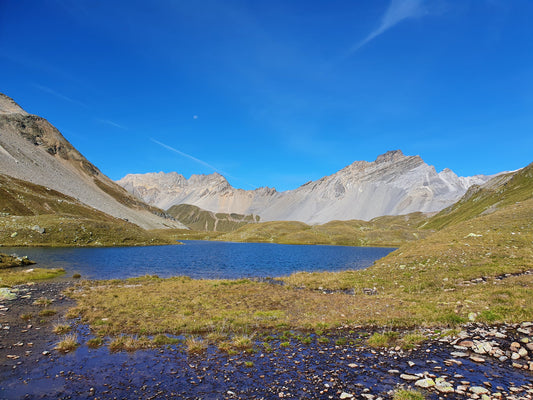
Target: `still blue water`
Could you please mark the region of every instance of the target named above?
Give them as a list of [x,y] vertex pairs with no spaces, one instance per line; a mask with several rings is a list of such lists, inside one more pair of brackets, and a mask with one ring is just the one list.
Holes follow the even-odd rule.
[[67,272],[67,277],[79,272],[85,279],[116,279],[142,276],[147,274],[165,277],[184,275],[194,278],[216,278],[229,279],[249,277],[276,277],[289,275],[298,271],[338,271],[350,269],[361,269],[370,266],[376,260],[385,256],[395,249],[383,248],[311,245],[290,245],[254,243],[211,242],[207,241],[183,241],[184,245],[136,247],[93,248],[15,248],[3,247],[0,251],[10,254],[25,255],[38,263],[37,267],[63,267]]

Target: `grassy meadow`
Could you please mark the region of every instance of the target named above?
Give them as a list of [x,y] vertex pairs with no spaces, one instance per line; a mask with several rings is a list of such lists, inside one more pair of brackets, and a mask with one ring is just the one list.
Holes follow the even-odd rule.
[[432,229],[420,229],[419,225],[427,221],[428,215],[421,213],[414,213],[409,215],[380,217],[367,221],[356,220],[344,221],[333,221],[319,225],[309,225],[302,222],[292,221],[276,221],[253,223],[247,223],[230,232],[221,232],[186,230],[176,230],[158,231],[159,234],[166,235],[169,239],[180,240],[215,240],[235,242],[275,243],[288,244],[313,244],[359,246],[394,247],[426,237],[432,233]]

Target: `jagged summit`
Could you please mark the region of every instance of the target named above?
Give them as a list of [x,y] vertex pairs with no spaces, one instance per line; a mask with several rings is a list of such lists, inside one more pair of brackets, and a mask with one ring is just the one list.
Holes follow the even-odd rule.
[[392,150],[380,155],[376,158],[375,163],[379,163],[392,162],[405,158],[405,156],[401,150]]
[[27,115],[28,113],[25,112],[13,99],[2,93],[0,93],[0,115],[11,114],[23,114]]
[[180,178],[176,180],[176,175],[165,174],[161,175],[147,174],[128,175],[116,182],[148,203],[166,209],[177,204],[190,204],[214,212],[260,215],[262,221],[279,220],[294,220],[309,223],[322,223],[334,220],[362,219],[366,221],[378,216],[405,214],[418,211],[429,212],[438,211],[452,204],[461,197],[472,184],[482,184],[490,178],[485,176],[467,177],[459,177],[449,169],[437,174],[434,167],[428,165],[418,156],[405,156],[401,150],[387,152],[377,157],[374,162],[357,161],[335,173],[315,181],[311,181],[293,190],[278,193],[275,189],[263,188],[252,190],[235,189],[219,174],[191,176],[188,180],[178,174]]

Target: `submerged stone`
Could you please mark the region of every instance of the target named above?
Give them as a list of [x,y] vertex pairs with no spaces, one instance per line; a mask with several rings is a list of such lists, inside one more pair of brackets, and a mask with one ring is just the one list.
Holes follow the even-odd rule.
[[17,297],[18,296],[14,293],[8,288],[0,288],[0,300],[15,300]]

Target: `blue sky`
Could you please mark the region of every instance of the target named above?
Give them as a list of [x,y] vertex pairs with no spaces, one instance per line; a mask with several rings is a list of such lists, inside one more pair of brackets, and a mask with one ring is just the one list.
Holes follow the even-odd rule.
[[371,161],[387,150],[400,149],[407,155],[419,155],[438,170],[448,167],[462,176],[518,169],[533,161],[533,0],[413,0],[331,1],[249,0],[190,1],[4,0],[0,2],[0,91],[12,97],[29,112],[48,118],[80,152],[114,180],[128,173],[175,171],[186,175],[219,171],[235,186],[247,189],[264,185],[286,190],[333,173],[356,160]]

